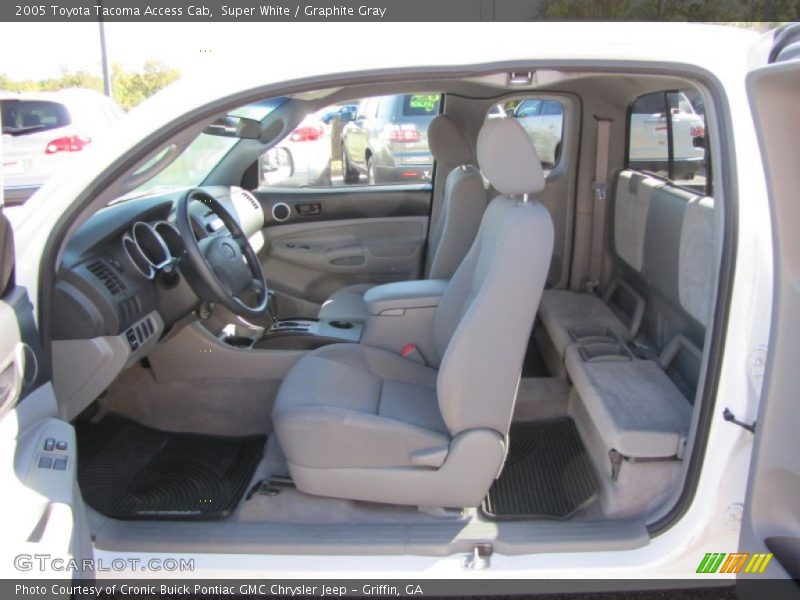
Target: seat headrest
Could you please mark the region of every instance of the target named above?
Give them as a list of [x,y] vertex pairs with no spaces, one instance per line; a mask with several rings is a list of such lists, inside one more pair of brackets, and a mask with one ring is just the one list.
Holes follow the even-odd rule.
[[429,147],[437,163],[453,167],[475,164],[475,154],[473,148],[462,127],[453,119],[446,115],[439,115],[430,122],[428,129],[428,141]]
[[488,120],[481,129],[478,137],[477,150],[478,164],[484,176],[489,180],[493,187],[504,195],[513,196],[537,193],[546,187],[541,161],[531,139],[525,130],[514,118],[507,117]]

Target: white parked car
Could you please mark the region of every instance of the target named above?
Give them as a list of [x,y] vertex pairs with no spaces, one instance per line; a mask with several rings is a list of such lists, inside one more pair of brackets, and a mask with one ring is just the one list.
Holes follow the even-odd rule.
[[269,185],[281,185],[292,187],[330,185],[330,163],[332,154],[331,137],[331,127],[322,121],[323,111],[315,111],[315,113],[308,115],[289,135],[278,148],[281,152],[281,157],[287,156],[292,168],[288,177],[283,170],[273,168],[275,151],[269,150],[262,160],[262,183]]
[[[400,23],[363,28],[343,22],[329,41],[357,36],[370,53],[287,54],[267,66],[179,81],[122,118],[114,136],[87,147],[87,159],[50,181],[26,204],[9,243],[0,243],[0,430],[2,574],[13,576],[265,578],[407,578],[433,596],[433,579],[448,579],[450,594],[474,595],[477,579],[491,579],[496,594],[542,592],[555,579],[560,590],[627,586],[625,579],[659,580],[659,586],[733,585],[737,578],[796,579],[800,473],[797,250],[800,135],[799,61],[790,37],[717,26],[633,23],[448,23],[449,44],[380,44]],[[432,183],[287,187],[260,183],[258,157],[288,140],[308,113],[353,99],[420,92],[441,94],[442,113],[431,121],[426,135],[435,161]],[[701,94],[705,108],[702,163],[715,165],[697,190],[676,179],[676,163],[684,158],[683,128],[669,127],[666,172],[636,166],[638,140],[630,107],[646,95],[680,89]],[[484,118],[494,104],[520,99],[556,99],[563,109],[557,169],[544,170],[522,125],[515,118]],[[437,40],[442,24],[417,23],[415,38]],[[270,43],[289,48],[297,33],[276,31]],[[181,572],[157,570],[167,556]],[[107,572],[91,560],[124,567]]]
[[[673,131],[673,177],[681,179],[691,179],[699,172],[704,170],[705,153],[703,141],[705,134],[705,125],[704,118],[696,113],[685,94],[676,92],[650,94],[642,97],[631,106],[631,135],[634,141],[629,159],[638,168],[666,174],[670,149],[668,142],[669,126]],[[671,124],[666,118],[667,113],[671,114]],[[701,143],[695,144],[698,139]]]
[[60,170],[68,167],[74,160],[93,140],[113,126],[124,113],[114,101],[96,91],[81,89],[69,89],[57,92],[21,93],[0,92],[0,102],[2,129],[2,166],[5,188],[38,187]]
[[513,114],[514,118],[518,120],[531,138],[543,163],[550,166],[556,165],[561,146],[563,117],[563,107],[559,101],[542,98],[524,100],[518,105]]

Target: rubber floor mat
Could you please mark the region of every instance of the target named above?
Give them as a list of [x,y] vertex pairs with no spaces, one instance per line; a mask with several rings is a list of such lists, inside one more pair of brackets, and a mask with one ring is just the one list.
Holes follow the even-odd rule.
[[594,500],[597,494],[597,486],[590,462],[573,421],[570,417],[538,422],[512,423],[509,434],[510,447],[501,475],[493,484],[481,507],[482,516],[492,520],[512,520],[536,518],[567,518]]
[[78,448],[78,480],[84,500],[94,509],[106,516],[121,519],[208,519],[225,517],[230,514],[244,494],[255,469],[262,457],[266,436],[229,437],[160,431],[115,414],[109,414],[97,423],[81,422],[76,425]]

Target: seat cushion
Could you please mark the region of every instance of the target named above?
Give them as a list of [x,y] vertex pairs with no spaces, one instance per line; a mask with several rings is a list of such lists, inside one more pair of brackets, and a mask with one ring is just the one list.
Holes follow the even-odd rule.
[[355,344],[336,344],[319,348],[302,357],[287,374],[279,391],[273,415],[278,440],[290,464],[315,468],[390,467],[413,466],[411,454],[419,451],[446,448],[451,440],[438,407],[436,393],[436,371],[388,351]]
[[594,295],[566,290],[545,290],[542,296],[539,311],[539,315],[559,355],[563,357],[566,349],[574,340],[570,337],[569,330],[574,327],[589,325],[608,328],[623,339],[628,338],[629,332],[625,326],[602,299]]
[[354,284],[356,285],[347,286],[337,291],[327,300],[323,303],[318,316],[320,319],[331,320],[338,320],[354,322],[364,322],[367,317],[367,308],[364,300],[364,296],[367,291],[377,284]]
[[628,457],[653,458],[670,457],[678,454],[681,443],[687,437],[691,419],[692,407],[656,362],[636,359],[631,361],[609,362],[583,362],[576,345],[566,350],[566,367],[580,398],[598,431],[610,450],[614,449]]

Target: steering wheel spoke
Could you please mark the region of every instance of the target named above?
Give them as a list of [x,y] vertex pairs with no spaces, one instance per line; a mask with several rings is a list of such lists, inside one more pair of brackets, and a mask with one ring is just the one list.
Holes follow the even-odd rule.
[[[267,313],[268,286],[259,261],[248,240],[246,235],[237,222],[220,202],[202,189],[191,189],[179,199],[176,208],[178,229],[186,247],[186,254],[200,285],[193,285],[195,291],[202,299],[221,303],[235,313],[247,317],[259,317]],[[189,207],[192,201],[200,201],[221,219],[230,235],[211,236],[197,240],[192,229]],[[256,293],[255,305],[246,304],[241,298],[248,290]]]

